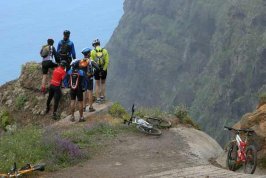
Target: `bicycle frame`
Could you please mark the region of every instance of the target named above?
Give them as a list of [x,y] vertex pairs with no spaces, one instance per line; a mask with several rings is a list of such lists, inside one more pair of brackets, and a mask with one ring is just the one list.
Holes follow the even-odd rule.
[[152,125],[143,119],[137,117],[133,117],[132,119],[132,123],[134,124],[141,125],[147,128],[151,128],[154,126]]
[[238,148],[239,148],[237,154],[237,159],[238,157],[237,162],[238,163],[247,161],[246,160],[246,154],[245,152],[247,144],[247,137],[244,142],[243,140],[242,142],[242,140],[238,133],[236,133],[236,140]]

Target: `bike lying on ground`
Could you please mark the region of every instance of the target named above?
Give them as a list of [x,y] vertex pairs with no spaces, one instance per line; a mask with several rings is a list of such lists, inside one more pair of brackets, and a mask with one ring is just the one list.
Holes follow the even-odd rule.
[[172,124],[171,123],[170,121],[157,117],[151,117],[145,116],[144,119],[145,117],[146,121],[154,126],[158,127],[159,128],[163,128],[161,129],[166,128],[170,128]]
[[128,123],[128,125],[133,124],[135,124],[137,129],[141,132],[146,134],[158,136],[162,134],[161,130],[158,130],[160,129],[154,127],[153,125],[141,118],[136,116],[134,116],[135,109],[134,107],[134,103],[132,107],[132,112],[131,117],[129,121],[125,120],[124,119],[124,124]]
[[1,174],[0,172],[0,178],[6,178],[19,177],[23,175],[31,173],[35,171],[44,171],[45,169],[45,165],[43,164],[37,164],[35,165],[27,164],[21,168],[19,169],[18,170],[15,162],[12,168],[9,172],[10,173],[5,174]]
[[[248,145],[248,136],[250,136],[254,134],[254,130],[248,129],[235,129],[230,127],[224,126],[225,130],[227,130],[232,131],[235,135],[235,140],[231,141],[228,147],[227,161],[227,166],[229,170],[234,171],[241,165],[244,165],[244,172],[248,174],[253,174],[255,171],[257,164],[257,151],[254,145]],[[241,132],[246,134],[245,135],[245,139],[243,142],[239,135]]]

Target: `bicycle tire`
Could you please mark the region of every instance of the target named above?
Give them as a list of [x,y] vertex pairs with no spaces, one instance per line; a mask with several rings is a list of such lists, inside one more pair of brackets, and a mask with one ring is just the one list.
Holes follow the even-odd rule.
[[140,125],[138,126],[137,127],[137,128],[140,132],[150,135],[156,136],[160,136],[162,134],[161,130],[158,129],[153,127],[152,128],[148,128],[144,126]]
[[246,162],[244,164],[244,172],[247,174],[253,174],[255,172],[257,164],[257,152],[256,148],[252,145],[249,145],[246,149]]
[[172,125],[170,121],[164,119],[153,117],[149,117],[145,120],[154,126],[156,126],[160,128],[170,128],[171,126]]
[[35,164],[37,165],[33,165],[32,168],[34,171],[44,171],[45,169],[45,164]]
[[236,144],[232,142],[231,142],[228,147],[227,160],[226,159],[227,168],[232,171],[236,171],[237,169],[237,152],[238,148]]

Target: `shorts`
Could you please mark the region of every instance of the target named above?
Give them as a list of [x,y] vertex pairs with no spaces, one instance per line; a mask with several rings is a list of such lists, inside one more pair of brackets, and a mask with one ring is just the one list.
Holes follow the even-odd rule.
[[86,82],[85,86],[86,84],[85,91],[88,90],[92,91],[93,89],[93,78],[87,78],[85,82]]
[[75,89],[72,89],[70,90],[70,94],[71,100],[76,100],[76,97],[78,101],[83,101],[83,92],[81,87],[78,88],[74,90]]
[[96,70],[94,74],[94,75],[95,80],[101,80],[99,79],[105,80],[107,76],[107,71],[105,71],[101,69],[100,70]]
[[48,74],[48,72],[49,68],[53,68],[58,66],[58,65],[54,63],[50,60],[44,60],[46,61],[42,61],[42,70],[43,74]]

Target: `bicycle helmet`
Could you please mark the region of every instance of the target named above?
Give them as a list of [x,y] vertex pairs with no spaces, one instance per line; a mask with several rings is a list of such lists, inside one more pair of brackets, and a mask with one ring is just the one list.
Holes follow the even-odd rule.
[[60,62],[60,66],[61,66],[65,68],[67,67],[68,63],[64,60]]
[[94,41],[93,39],[92,46],[95,47],[98,45],[100,45],[100,40],[99,39],[95,39]]
[[63,35],[68,36],[70,35],[70,31],[69,30],[65,30],[63,33]]
[[91,51],[91,49],[89,48],[84,48],[81,53],[85,56],[87,56]]
[[48,46],[49,45],[53,45],[54,44],[54,40],[51,38],[50,37],[47,41]]

